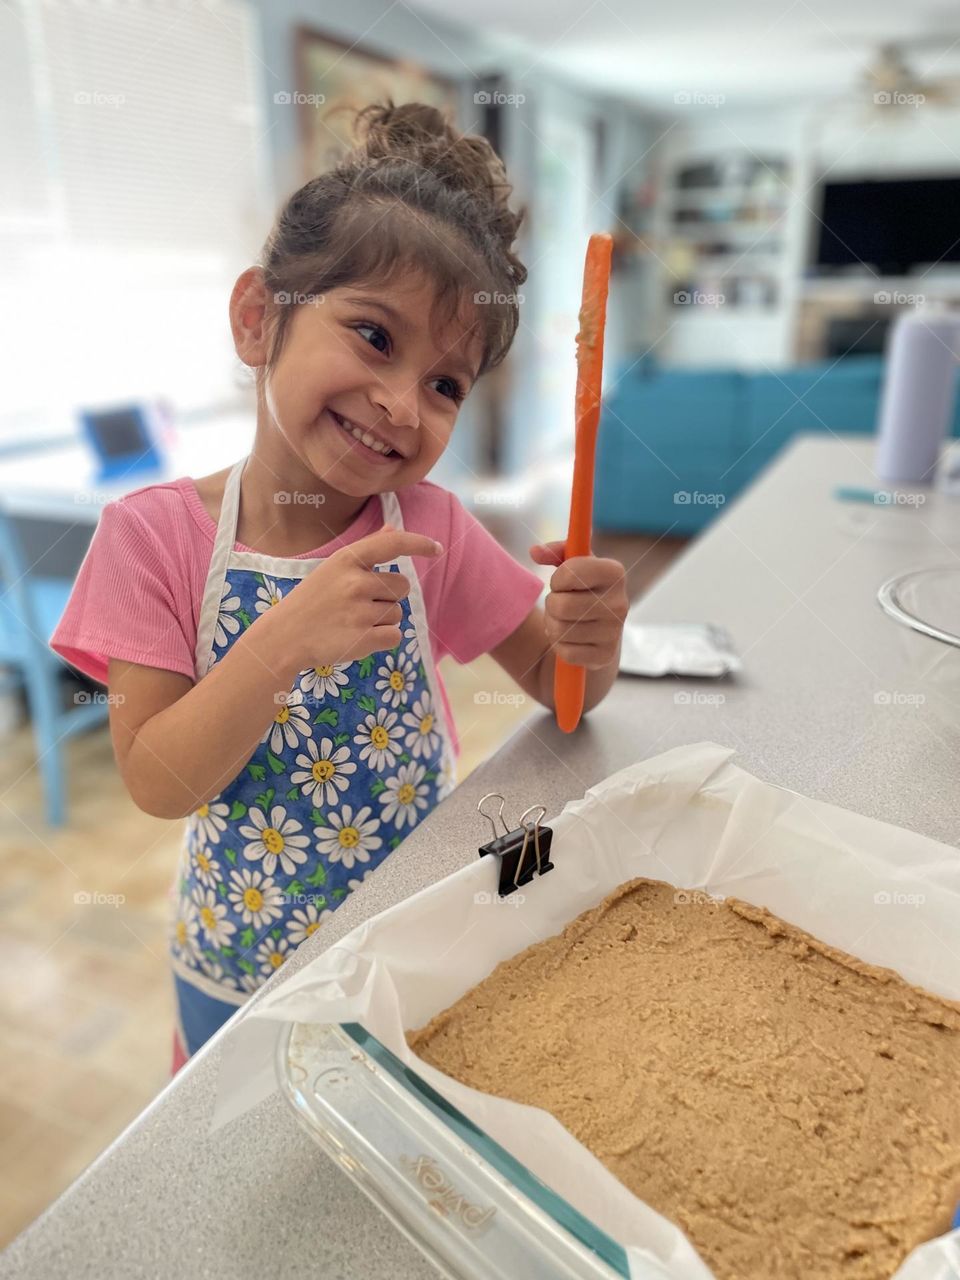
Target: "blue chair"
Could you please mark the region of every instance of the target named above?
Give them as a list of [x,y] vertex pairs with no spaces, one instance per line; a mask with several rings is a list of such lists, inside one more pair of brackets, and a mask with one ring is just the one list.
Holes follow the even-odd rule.
[[67,711],[62,707],[62,674],[66,666],[47,644],[64,610],[74,581],[51,563],[48,573],[44,571],[44,555],[32,558],[25,553],[18,520],[0,508],[0,664],[10,669],[2,679],[0,688],[25,687],[37,748],[37,765],[42,778],[46,819],[52,827],[63,826],[66,816],[66,780],[62,747],[64,740],[104,723],[109,713],[104,699],[82,702]]

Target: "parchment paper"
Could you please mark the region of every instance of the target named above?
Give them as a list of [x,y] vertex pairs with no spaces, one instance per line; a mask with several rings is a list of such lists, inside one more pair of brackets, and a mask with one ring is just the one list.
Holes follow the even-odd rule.
[[[761,905],[810,933],[871,963],[892,967],[909,981],[951,999],[960,999],[960,851],[905,830],[766,784],[731,763],[732,749],[701,742],[628,766],[594,787],[552,819],[554,870],[503,901],[496,896],[497,866],[483,858],[358,927],[259,1002],[225,1042],[214,1128],[248,1109],[276,1088],[274,1054],[282,1023],[358,1021],[548,1185],[625,1246],[636,1280],[709,1280],[713,1275],[678,1228],[635,1197],[548,1113],[468,1089],[411,1054],[402,1031],[420,1027],[486,976],[501,961],[550,936],[629,878],[644,876]],[[917,1248],[896,1272],[896,1280],[960,1279],[960,1230]],[[478,813],[478,845],[488,839],[488,824]],[[515,797],[518,813],[530,797]]]

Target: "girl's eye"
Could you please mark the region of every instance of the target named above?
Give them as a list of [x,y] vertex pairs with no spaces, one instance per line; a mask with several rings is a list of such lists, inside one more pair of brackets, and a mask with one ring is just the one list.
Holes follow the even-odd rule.
[[[363,323],[355,326],[356,331],[360,331],[364,329],[368,329],[373,331],[383,338],[389,343],[389,338],[385,331],[378,325],[367,323]],[[382,348],[376,347],[376,349],[382,352]]]
[[[465,399],[466,391],[456,379],[444,376],[435,380],[441,384],[447,384],[449,390],[439,393],[459,404]],[[354,325],[355,331],[370,330],[380,336],[389,346],[389,337],[385,330],[379,325],[367,322]],[[384,349],[380,347],[374,348],[385,354]]]
[[457,380],[446,376],[436,380],[441,384],[447,384],[450,389],[449,391],[441,393],[458,404],[464,400],[466,392]]

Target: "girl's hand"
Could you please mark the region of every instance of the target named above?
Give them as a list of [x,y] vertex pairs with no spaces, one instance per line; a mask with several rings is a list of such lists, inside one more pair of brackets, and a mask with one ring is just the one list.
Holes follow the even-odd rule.
[[536,564],[559,566],[550,581],[550,590],[544,605],[546,633],[557,655],[567,662],[593,671],[608,666],[618,658],[623,627],[628,608],[624,566],[619,561],[590,555],[563,559],[564,540],[531,546],[530,553]]
[[373,566],[404,556],[436,556],[442,553],[441,545],[428,536],[383,525],[382,529],[336,551],[302,580],[299,585],[257,621],[267,621],[273,629],[278,659],[294,673],[310,666],[349,662],[398,645],[402,639],[399,625],[403,614],[399,601],[409,594],[410,580],[402,573],[375,570]]

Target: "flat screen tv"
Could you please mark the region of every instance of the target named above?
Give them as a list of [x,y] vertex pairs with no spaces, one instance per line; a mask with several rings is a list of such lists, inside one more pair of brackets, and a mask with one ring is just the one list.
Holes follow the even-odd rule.
[[938,176],[891,180],[884,178],[850,181],[826,181],[820,185],[814,264],[820,274],[828,274],[839,269],[865,265],[883,275],[903,276],[917,266],[960,262],[960,177]]

